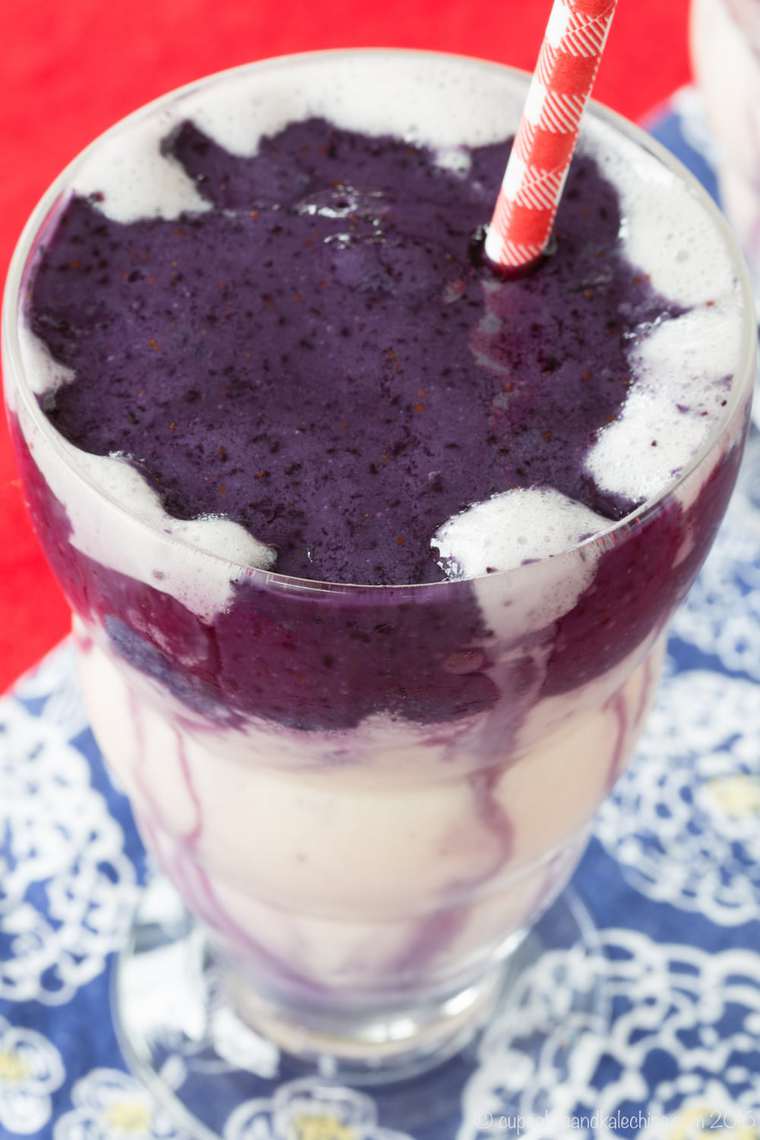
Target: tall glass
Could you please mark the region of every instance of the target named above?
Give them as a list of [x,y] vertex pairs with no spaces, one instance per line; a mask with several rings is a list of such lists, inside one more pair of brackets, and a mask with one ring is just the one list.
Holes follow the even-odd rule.
[[[50,189],[32,216],[15,254],[5,298],[3,343],[9,415],[29,508],[49,560],[72,606],[83,688],[95,733],[113,774],[129,795],[144,842],[203,930],[241,1017],[290,1050],[399,1074],[449,1055],[484,1014],[498,989],[506,957],[567,882],[584,847],[591,818],[627,762],[656,684],[667,620],[688,589],[712,542],[734,484],[747,421],[755,342],[747,280],[723,221],[711,203],[703,202],[743,290],[746,318],[737,373],[724,419],[688,468],[653,502],[602,535],[559,555],[474,579],[413,586],[377,587],[298,580],[226,560],[194,541],[191,529],[163,527],[119,500],[88,459],[54,432],[35,396],[42,370],[52,366],[23,340],[26,287],[35,256],[65,201],[80,159]],[[527,85],[523,73],[462,57],[459,102],[473,117],[484,104],[504,106],[505,134],[517,118]],[[389,56],[371,53],[330,53],[265,62],[246,69],[252,84],[293,93],[306,71],[330,83],[335,61],[356,60],[358,77]],[[688,183],[691,177],[654,142],[617,116],[596,106],[589,126],[614,145],[634,146]],[[226,78],[214,77],[165,98],[109,132],[106,141],[209,90]],[[434,87],[437,56],[391,53],[390,63],[402,58]]]
[[756,292],[760,298],[760,6],[756,0],[693,0],[691,11],[691,52],[696,80],[704,99],[708,121],[715,141],[722,197],[729,217],[736,230],[748,261]]

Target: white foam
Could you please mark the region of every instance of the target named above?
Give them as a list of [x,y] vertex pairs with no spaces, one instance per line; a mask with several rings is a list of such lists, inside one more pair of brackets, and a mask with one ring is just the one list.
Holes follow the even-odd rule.
[[602,172],[615,186],[621,199],[622,233],[627,258],[648,276],[653,287],[665,297],[685,307],[704,304],[731,295],[736,282],[723,235],[713,222],[697,192],[682,181],[667,167],[643,152],[633,141],[619,134],[608,123],[598,122],[583,135],[582,150],[594,157]]
[[[46,345],[22,325],[20,329],[20,346],[25,375],[31,391],[39,396],[51,396],[62,386],[75,380],[76,376],[74,371],[56,361],[50,353]],[[8,385],[9,396],[12,392],[12,385]]]
[[435,163],[441,168],[464,177],[469,173],[473,161],[468,150],[461,146],[439,147],[434,154]]
[[[436,533],[431,544],[438,549],[445,572],[451,579],[477,577],[475,589],[484,622],[504,646],[518,644],[518,654],[525,654],[525,636],[547,628],[572,609],[593,578],[602,547],[589,545],[570,552],[583,539],[610,527],[611,522],[552,488],[512,489],[477,504],[446,522]],[[542,677],[551,643],[534,646],[533,658],[536,678]],[[489,569],[514,571],[507,583],[488,573]],[[509,666],[509,651],[505,660]]]
[[191,90],[177,106],[178,117],[191,117],[202,130],[230,152],[242,156],[255,154],[262,135],[271,135],[293,121],[309,116],[326,117],[340,127],[373,135],[390,133],[440,150],[494,142],[507,135],[518,120],[522,94],[514,84],[505,85],[504,74],[459,59],[433,55],[377,52],[304,57],[289,65],[278,60],[208,90]]
[[115,221],[127,223],[151,217],[175,218],[184,212],[203,212],[211,207],[199,194],[193,182],[176,162],[160,154],[160,144],[177,120],[175,114],[166,110],[154,118],[144,120],[99,141],[86,154],[73,179],[73,190],[80,195],[103,194],[100,210]]
[[708,308],[700,307],[674,319],[664,321],[640,341],[633,354],[634,383],[618,419],[601,431],[587,458],[586,468],[601,489],[620,494],[634,501],[645,501],[653,497],[687,466],[721,415],[730,393],[727,386],[739,355],[740,327],[736,320],[736,310],[727,299],[722,304]]
[[[208,621],[232,601],[238,569],[222,561],[222,557],[241,565],[268,569],[275,563],[275,552],[251,536],[242,526],[227,519],[209,516],[187,521],[174,519],[163,510],[159,498],[139,472],[124,457],[91,455],[58,438],[64,462],[22,414],[22,427],[35,460],[53,495],[64,505],[71,528],[70,545],[97,562],[170,595]],[[28,371],[38,361],[52,365],[45,348],[27,329],[21,331],[21,356]],[[127,508],[119,517],[94,500],[98,492]],[[220,556],[203,559],[197,552]]]
[[584,538],[608,528],[611,524],[608,520],[552,488],[512,489],[475,504],[446,522],[433,536],[432,545],[438,549],[443,564],[447,566],[447,576],[454,578],[480,576],[492,570],[510,570],[530,560],[544,559],[576,545]]

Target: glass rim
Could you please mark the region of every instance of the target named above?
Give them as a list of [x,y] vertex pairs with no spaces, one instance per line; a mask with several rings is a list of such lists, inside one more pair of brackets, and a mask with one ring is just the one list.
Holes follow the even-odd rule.
[[[2,351],[5,385],[14,384],[13,393],[24,406],[25,412],[64,467],[94,495],[162,541],[179,546],[231,569],[230,579],[258,581],[263,585],[316,592],[429,591],[520,574],[523,564],[488,574],[424,583],[373,584],[308,579],[258,567],[212,552],[181,536],[167,534],[158,523],[151,522],[98,485],[71,459],[66,442],[46,417],[26,377],[18,332],[25,274],[38,237],[61,195],[66,193],[73,173],[84,159],[105,140],[161,110],[163,106],[229,77],[316,60],[327,62],[337,57],[402,55],[454,61],[467,67],[495,71],[525,93],[532,74],[520,68],[464,54],[407,48],[367,47],[330,49],[278,55],[214,72],[172,89],[126,115],[97,136],[69,162],[42,195],[24,225],[10,261],[2,305]],[[662,487],[659,493],[605,529],[552,555],[545,555],[534,561],[541,563],[593,547],[607,548],[622,534],[646,524],[702,464],[723,437],[752,392],[756,363],[757,337],[752,288],[745,262],[725,217],[702,185],[677,157],[643,129],[598,101],[592,99],[585,114],[618,132],[653,157],[690,188],[720,235],[740,291],[742,330],[741,345],[728,407],[685,467]]]

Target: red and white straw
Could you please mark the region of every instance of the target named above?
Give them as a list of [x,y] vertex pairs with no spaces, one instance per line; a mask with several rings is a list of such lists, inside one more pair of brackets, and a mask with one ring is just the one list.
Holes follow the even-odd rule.
[[519,126],[486,238],[485,253],[492,262],[506,269],[518,269],[534,262],[546,248],[579,133],[581,118],[592,89],[616,6],[618,0],[555,0]]

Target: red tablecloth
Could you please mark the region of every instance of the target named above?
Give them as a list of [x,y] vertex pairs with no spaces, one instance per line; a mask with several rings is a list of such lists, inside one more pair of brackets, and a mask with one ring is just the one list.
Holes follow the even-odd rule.
[[[0,265],[6,266],[16,237],[32,205],[63,165],[93,136],[148,99],[207,72],[273,54],[335,46],[382,45],[432,48],[488,57],[528,68],[533,64],[550,0],[385,0],[381,5],[342,0],[321,4],[293,0],[70,0],[3,0],[0,42],[0,142],[3,148],[0,181]],[[63,634],[68,622],[66,607],[37,546],[26,517],[4,428],[0,428],[0,689]],[[688,78],[686,35],[688,0],[622,0],[598,82],[597,97],[631,117],[639,116]]]

